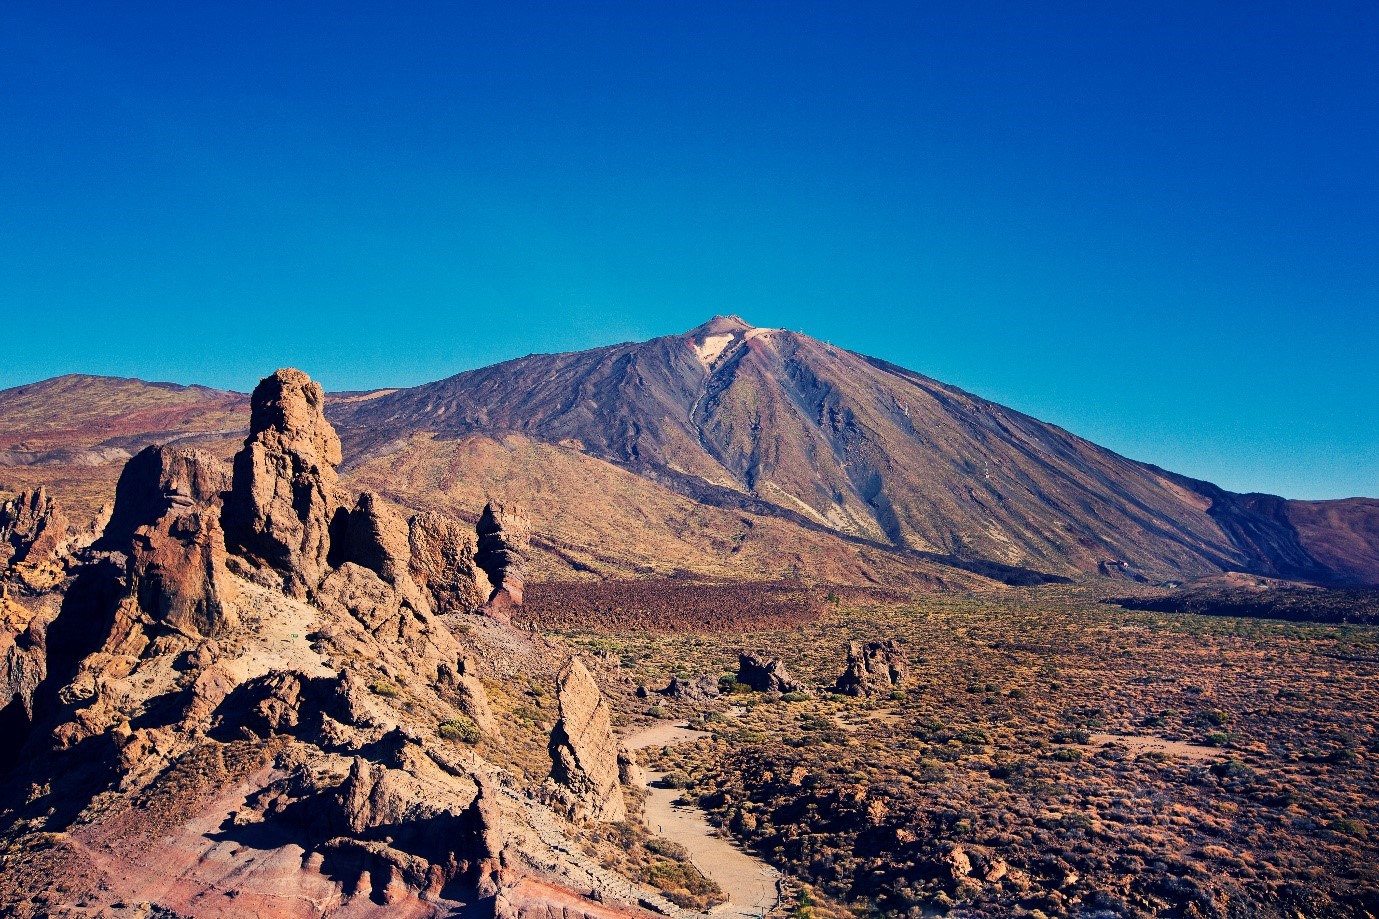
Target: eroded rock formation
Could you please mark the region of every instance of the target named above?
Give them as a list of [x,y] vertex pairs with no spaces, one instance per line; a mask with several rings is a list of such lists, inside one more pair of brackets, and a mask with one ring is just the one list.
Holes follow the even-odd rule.
[[742,652],[739,657],[737,681],[757,691],[782,693],[804,691],[806,687],[792,677],[783,663],[778,659],[766,660],[754,653]]
[[493,587],[485,608],[504,616],[508,610],[522,605],[525,585],[525,556],[530,534],[530,525],[528,519],[518,506],[510,502],[490,501],[485,507],[476,527],[478,537],[476,557],[477,564],[486,574]]
[[432,511],[415,514],[409,521],[410,573],[419,586],[430,593],[433,605],[438,612],[454,610],[467,611],[477,609],[485,603],[493,590],[487,576],[476,562],[476,533],[454,519]]
[[906,667],[895,640],[862,643],[849,642],[846,668],[836,682],[835,691],[841,694],[853,696],[865,696],[880,691],[890,691],[902,683],[906,675]]
[[[673,908],[581,856],[553,813],[522,792],[512,774],[485,758],[502,733],[479,673],[500,670],[448,629],[437,608],[471,610],[483,599],[473,540],[457,522],[434,514],[409,516],[372,493],[345,511],[334,479],[340,444],[320,414],[320,389],[297,371],[284,370],[263,381],[254,395],[252,432],[230,470],[205,453],[154,447],[131,459],[119,484],[115,509],[98,543],[69,557],[61,590],[0,597],[0,722],[8,741],[0,761],[15,789],[0,825],[6,843],[31,833],[62,856],[57,861],[25,860],[0,871],[0,912],[23,917],[46,915],[52,903],[79,897],[93,915],[103,915],[128,896],[157,897],[151,915],[442,916],[463,909],[516,917],[645,915],[637,900]],[[583,665],[573,664],[560,674],[560,722],[551,740],[553,789],[564,812],[597,821],[626,816],[618,776],[636,765],[620,758],[605,702]],[[7,508],[8,544],[32,553],[58,515],[44,495]],[[491,514],[490,547],[501,582],[520,596],[519,527],[502,511]],[[531,662],[554,666],[510,625],[484,622],[495,634],[484,650],[498,656],[527,642]]]
[[559,674],[557,689],[559,719],[549,740],[552,765],[551,777],[572,816],[602,822],[618,822],[626,819],[626,810],[620,779],[619,757],[620,747],[612,731],[609,709],[596,683],[582,662],[575,658]]
[[11,568],[24,581],[38,587],[46,586],[54,580],[51,570],[70,537],[69,525],[57,502],[42,485],[35,490],[23,492],[13,498],[0,504],[0,570]]
[[224,521],[227,540],[232,549],[267,565],[283,575],[285,589],[294,596],[303,597],[320,582],[328,569],[331,526],[343,504],[336,470],[341,460],[340,440],[323,415],[324,397],[321,387],[298,369],[282,369],[259,382],[251,397],[250,435],[234,460],[232,487],[225,504]]

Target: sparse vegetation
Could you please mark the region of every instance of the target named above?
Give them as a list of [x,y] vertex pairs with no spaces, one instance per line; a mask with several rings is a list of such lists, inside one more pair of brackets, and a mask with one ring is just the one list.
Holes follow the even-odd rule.
[[[1373,841],[1379,802],[1369,786],[1379,736],[1379,629],[1116,611],[1071,588],[1013,590],[998,601],[945,595],[902,603],[848,603],[810,623],[727,635],[611,633],[637,662],[633,682],[657,683],[673,672],[722,673],[743,646],[781,659],[806,683],[826,688],[842,669],[847,642],[883,634],[905,639],[912,678],[894,693],[863,698],[808,693],[787,705],[729,693],[715,704],[730,715],[695,719],[713,738],[666,749],[652,759],[718,826],[827,899],[862,914],[998,916],[1020,913],[1213,916],[1362,915],[1379,907],[1379,850]],[[666,701],[668,714],[702,714],[702,705]],[[819,916],[819,906],[796,900],[792,908]],[[630,694],[613,700],[635,711]]]

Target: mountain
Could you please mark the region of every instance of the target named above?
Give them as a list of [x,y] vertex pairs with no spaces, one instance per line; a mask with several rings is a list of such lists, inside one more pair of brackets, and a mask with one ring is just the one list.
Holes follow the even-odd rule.
[[725,316],[683,334],[565,354],[535,355],[334,407],[330,413],[360,466],[423,433],[449,439],[510,435],[605,461],[708,506],[779,518],[863,544],[959,561],[982,560],[1067,575],[1089,573],[1157,580],[1206,576],[1226,569],[1317,581],[1372,582],[1379,578],[1379,551],[1373,528],[1379,502],[1291,502],[1265,495],[1239,495],[1120,456],[1058,428],[900,367],[782,329],[754,328],[736,316]]
[[[721,316],[683,334],[565,354],[527,356],[417,387],[328,396],[327,413],[345,441],[343,480],[415,507],[435,507],[463,517],[490,495],[521,494],[533,519],[536,578],[677,573],[924,586],[971,586],[991,578],[1017,582],[1090,575],[1153,581],[1187,580],[1232,571],[1334,584],[1379,584],[1379,500],[1305,502],[1258,494],[1243,495],[1123,457],[1058,428],[912,371],[783,329],[755,328],[736,316]],[[0,393],[0,483],[14,489],[46,483],[74,509],[90,513],[112,493],[117,460],[149,441],[189,441],[227,458],[248,424],[245,396],[205,389],[73,375]]]

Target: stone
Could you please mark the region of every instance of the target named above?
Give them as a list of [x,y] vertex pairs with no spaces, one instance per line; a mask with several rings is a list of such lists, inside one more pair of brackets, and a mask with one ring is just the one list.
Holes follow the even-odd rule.
[[117,484],[115,503],[96,547],[125,551],[137,529],[154,524],[170,512],[200,505],[207,506],[218,503],[231,484],[230,470],[224,462],[203,451],[151,444],[126,463]]
[[232,550],[252,557],[283,574],[286,591],[299,599],[318,586],[327,571],[332,527],[342,506],[337,471],[341,458],[340,440],[323,415],[324,395],[320,386],[299,370],[283,369],[260,381],[251,398],[250,433],[241,451],[234,457],[231,489],[225,501],[224,522],[227,540]]
[[437,669],[437,684],[460,711],[472,719],[482,734],[496,738],[500,733],[497,722],[493,715],[487,692],[483,684],[474,674],[475,667],[472,662],[465,661],[457,668],[442,662]]
[[414,609],[432,611],[430,597],[419,588],[410,573],[411,562],[410,527],[400,510],[389,504],[373,492],[362,492],[354,508],[346,513],[334,532],[329,560],[332,568],[350,562],[374,572]]
[[619,822],[626,819],[626,808],[620,781],[620,747],[613,733],[609,708],[592,676],[578,658],[571,660],[559,674],[557,689],[559,718],[551,735],[549,748],[552,761],[551,779],[562,793],[562,798],[572,818],[601,822]]
[[409,521],[409,572],[419,587],[430,594],[433,609],[439,612],[473,612],[487,601],[493,589],[486,575],[476,562],[476,535],[453,518],[432,511],[415,514]]
[[674,675],[665,689],[659,690],[661,694],[673,699],[691,701],[701,701],[716,697],[720,692],[717,679],[711,674],[703,674],[692,678],[682,678]]
[[172,513],[151,525],[140,527],[132,537],[129,558],[130,593],[153,622],[193,639],[216,637],[239,623],[234,604],[239,592],[226,567],[226,551],[217,508],[198,507],[179,513]]
[[754,653],[742,652],[739,657],[738,682],[760,692],[778,692],[783,693],[805,691],[805,686],[791,676],[783,663],[778,659],[765,660]]
[[332,555],[339,558],[333,565],[349,560],[373,571],[387,583],[396,584],[400,576],[407,576],[410,563],[410,539],[408,523],[398,511],[386,503],[375,493],[366,491],[360,494],[354,508],[349,511],[343,530],[343,538],[334,541]]
[[862,643],[849,642],[846,668],[835,683],[834,692],[852,696],[867,696],[879,691],[889,691],[900,685],[907,675],[905,665],[895,641],[891,640]]
[[59,558],[70,538],[68,522],[56,500],[48,494],[44,485],[34,490],[23,492],[0,505],[0,571],[9,566],[30,586],[43,589],[50,587],[60,578]]
[[502,616],[509,615],[509,610],[522,606],[525,583],[525,555],[528,549],[530,526],[528,519],[517,505],[509,502],[490,501],[485,507],[476,526],[477,538],[476,564],[485,572],[493,588],[484,609]]

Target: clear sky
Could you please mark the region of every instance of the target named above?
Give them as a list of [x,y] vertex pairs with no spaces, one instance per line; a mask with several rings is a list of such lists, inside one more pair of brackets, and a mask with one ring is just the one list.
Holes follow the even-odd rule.
[[720,312],[793,329],[899,363],[1056,423],[1125,454],[1238,489],[1305,497],[1379,496],[1379,4],[1358,2],[983,3],[438,3],[137,2],[49,0],[0,4],[0,387],[76,371],[245,388],[277,365],[299,365],[335,390],[413,384],[530,352],[575,349],[685,330]]

